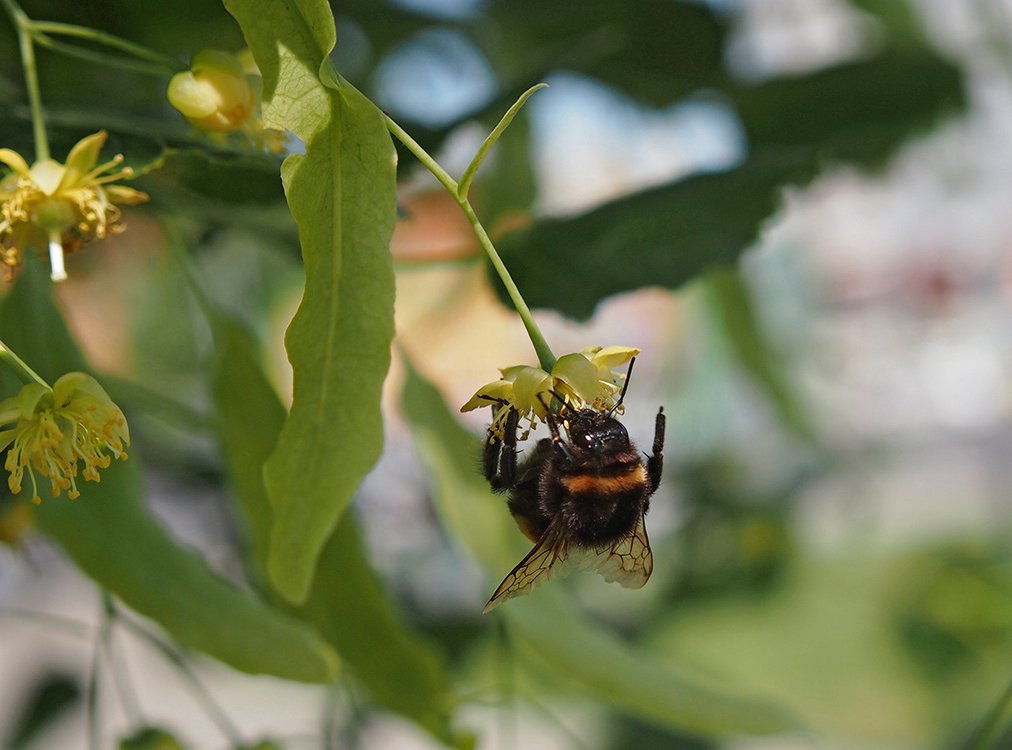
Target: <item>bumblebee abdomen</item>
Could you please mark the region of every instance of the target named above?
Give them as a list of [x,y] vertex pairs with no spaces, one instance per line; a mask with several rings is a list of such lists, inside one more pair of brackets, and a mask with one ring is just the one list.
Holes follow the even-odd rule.
[[594,547],[612,543],[628,535],[632,531],[643,512],[647,486],[646,471],[642,464],[635,464],[620,472],[613,471],[605,474],[584,473],[560,476],[558,481],[564,497],[560,508],[571,540],[583,547]]
[[569,495],[610,495],[632,493],[642,494],[646,484],[646,472],[643,464],[639,463],[625,468],[619,473],[600,474],[594,473],[583,473],[567,475],[562,475],[559,479],[562,486]]

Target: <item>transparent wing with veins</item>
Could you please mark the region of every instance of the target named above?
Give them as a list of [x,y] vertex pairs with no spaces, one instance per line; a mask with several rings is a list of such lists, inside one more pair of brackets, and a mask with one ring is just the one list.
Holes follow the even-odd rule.
[[653,560],[643,516],[640,516],[632,533],[612,545],[580,551],[579,568],[586,570],[596,570],[609,582],[617,582],[628,588],[642,588],[652,574]]
[[[543,580],[549,580],[553,573],[553,568],[566,560],[569,546],[564,536],[561,523],[556,519],[549,526],[539,541],[503,580],[483,609],[483,613],[487,613],[506,600],[527,593]],[[555,574],[563,572],[556,569]]]
[[483,613],[487,613],[506,600],[529,592],[541,581],[563,575],[573,566],[586,570],[597,570],[608,582],[617,582],[627,588],[640,588],[648,581],[653,569],[652,555],[643,517],[641,515],[632,533],[613,544],[597,548],[580,548],[567,544],[560,521],[553,521],[537,544],[505,578],[485,606]]

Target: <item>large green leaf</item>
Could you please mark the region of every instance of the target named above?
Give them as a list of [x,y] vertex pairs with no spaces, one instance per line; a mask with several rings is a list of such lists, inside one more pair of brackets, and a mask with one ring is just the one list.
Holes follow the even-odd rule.
[[[411,718],[445,741],[455,741],[449,726],[450,705],[447,679],[435,654],[402,624],[379,580],[369,564],[354,521],[346,513],[321,553],[313,587],[306,602],[294,612],[317,627],[322,636],[334,647],[378,702]],[[217,349],[213,391],[219,419],[219,430],[228,466],[250,535],[254,563],[260,578],[266,571],[272,512],[260,469],[271,453],[284,422],[285,410],[258,362],[254,340],[244,328],[221,317],[215,323]]]
[[[177,545],[152,518],[142,504],[143,490],[139,456],[133,455],[126,463],[116,462],[102,473],[102,483],[80,483],[80,499],[46,498],[36,511],[40,528],[60,544],[79,567],[99,585],[117,595],[127,605],[158,622],[180,642],[207,653],[244,672],[271,674],[288,679],[313,682],[328,682],[335,674],[336,658],[332,649],[306,624],[270,606],[211,573],[201,558]],[[30,261],[0,310],[0,336],[49,381],[68,371],[85,369],[85,364],[51,299],[51,286],[39,264]]]
[[784,426],[806,441],[814,441],[816,437],[814,426],[787,374],[786,368],[774,345],[758,320],[752,298],[738,270],[733,267],[712,272],[706,278],[706,286],[715,313],[735,356],[768,398]]
[[381,386],[389,365],[389,349],[393,334],[393,272],[388,247],[395,219],[395,153],[380,112],[352,86],[332,72],[327,57],[334,44],[334,26],[328,5],[321,0],[286,3],[275,0],[227,0],[226,7],[237,18],[264,77],[265,119],[274,126],[289,128],[306,142],[306,154],[289,156],[281,169],[287,198],[298,227],[306,273],[303,301],[287,333],[286,346],[294,372],[293,404],[276,449],[263,469],[274,512],[268,571],[271,582],[289,601],[302,602],[308,596],[318,556],[360,482],[377,459],[382,448],[382,423],[379,406]]
[[771,146],[804,146],[812,149],[822,162],[850,161],[865,166],[879,165],[902,143],[963,106],[965,102],[961,72],[955,66],[922,47],[900,46],[886,49],[870,59],[829,68],[806,76],[778,78],[755,86],[737,86],[727,89],[750,141],[757,150]]
[[[613,635],[589,623],[557,586],[545,585],[529,596],[508,602],[499,610],[514,636],[511,640],[540,667],[562,677],[593,699],[669,727],[708,734],[767,733],[790,729],[792,723],[781,711],[764,702],[732,696],[705,685],[702,676],[688,677],[661,666],[651,653],[627,645]],[[447,528],[488,571],[494,580],[508,571],[526,550],[501,499],[495,498],[474,465],[479,442],[458,424],[435,388],[410,371],[404,391],[404,406],[421,451],[433,475],[436,505]]]
[[404,626],[368,561],[353,514],[346,513],[322,552],[313,588],[307,602],[297,610],[305,619],[314,624],[328,641],[335,646],[376,700],[383,705],[413,719],[443,741],[468,746],[468,737],[455,735],[450,726],[452,703],[445,674],[435,652]]
[[689,657],[727,682],[763,690],[804,719],[807,726],[839,747],[966,747],[972,746],[942,740],[958,738],[1008,681],[1012,655],[1012,575],[1007,545],[1008,528],[996,527],[992,541],[981,539],[955,546],[908,548],[900,552],[869,551],[857,545],[834,553],[796,559],[776,590],[768,596],[728,597],[666,613],[654,621],[651,641],[662,664],[677,664]]
[[286,416],[286,410],[266,377],[256,356],[256,349],[253,337],[244,327],[223,316],[213,322],[215,334],[215,356],[212,365],[212,392],[217,419],[218,432],[228,471],[245,523],[254,572],[257,577],[265,578],[268,564],[270,535],[273,517],[263,478],[263,465],[273,451]]
[[528,230],[505,238],[499,250],[531,307],[550,307],[577,318],[589,317],[602,297],[648,285],[677,287],[714,265],[732,263],[753,242],[762,223],[779,205],[780,186],[786,182],[805,182],[815,170],[807,150],[783,150],[749,161],[727,172],[701,175],[614,201],[581,216],[539,222]]
[[617,12],[613,0],[584,0],[576,10],[567,0],[499,0],[490,3],[485,15],[475,23],[472,32],[490,54],[502,79],[525,88],[555,70],[577,71],[618,86],[637,98],[660,107],[712,83],[720,74],[726,25],[715,12],[699,3],[668,0],[640,0],[623,12]]
[[750,154],[740,166],[722,173],[696,176],[618,199],[580,216],[545,220],[501,242],[504,259],[531,306],[550,307],[576,318],[588,317],[602,297],[654,284],[675,288],[712,267],[732,263],[754,242],[763,222],[776,210],[783,185],[805,185],[825,164],[850,162],[865,166],[877,166],[908,138],[963,105],[964,95],[959,70],[923,47],[888,48],[869,60],[842,65],[805,76],[777,79],[758,85],[722,84],[750,140]]

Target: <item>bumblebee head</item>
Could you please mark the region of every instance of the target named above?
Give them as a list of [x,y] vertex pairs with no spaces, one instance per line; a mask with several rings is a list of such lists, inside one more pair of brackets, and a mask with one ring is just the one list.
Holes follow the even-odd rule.
[[597,455],[606,454],[628,449],[630,444],[626,428],[608,413],[586,409],[578,411],[568,419],[568,432],[571,446],[578,451]]

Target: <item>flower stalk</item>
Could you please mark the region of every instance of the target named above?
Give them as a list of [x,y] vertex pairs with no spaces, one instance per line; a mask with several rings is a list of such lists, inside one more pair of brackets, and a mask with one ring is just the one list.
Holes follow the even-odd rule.
[[526,92],[508,112],[482,145],[459,184],[406,132],[393,120],[384,113],[384,118],[388,129],[439,181],[462,210],[483,249],[504,286],[517,313],[523,322],[542,369],[550,372],[556,362],[556,358],[536,322],[527,304],[470,203],[467,196],[470,183],[485,156],[505,130],[528,97],[545,84],[539,84]]
[[31,28],[32,22],[14,0],[0,0],[14,24],[18,38],[26,87],[32,119],[36,161],[48,159],[50,155],[48,140],[45,130],[45,123],[42,112],[41,96],[38,80]]
[[48,383],[30,367],[11,349],[0,339],[0,361],[10,369],[19,379],[24,384],[34,383],[49,388]]

